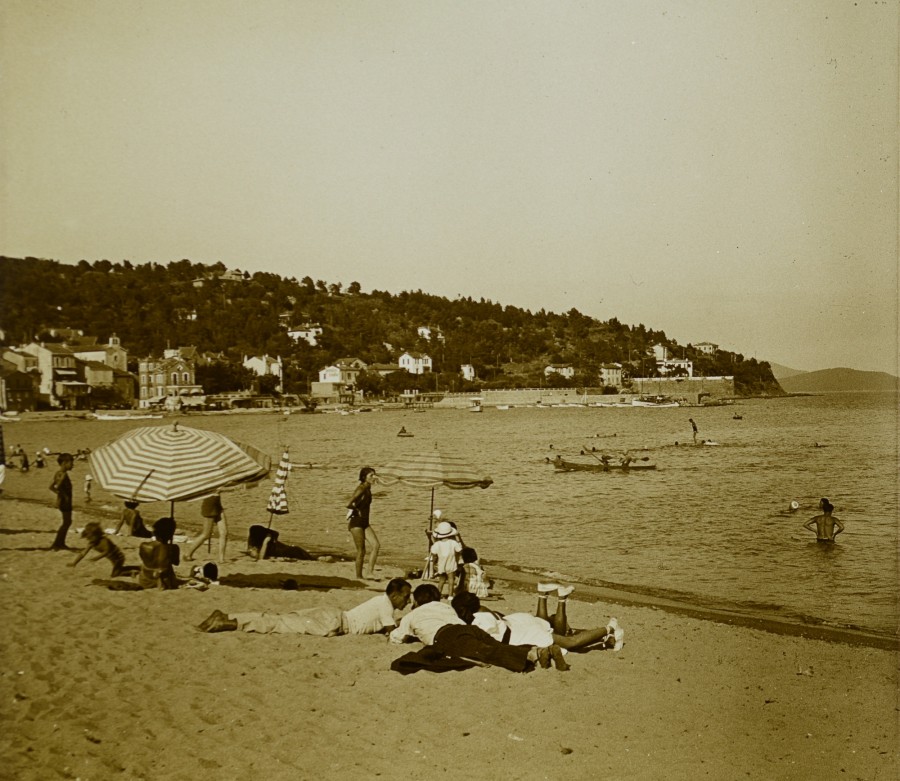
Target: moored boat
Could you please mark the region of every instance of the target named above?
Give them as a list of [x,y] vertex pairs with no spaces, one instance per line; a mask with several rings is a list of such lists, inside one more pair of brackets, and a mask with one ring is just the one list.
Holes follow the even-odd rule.
[[680,406],[679,402],[669,396],[659,395],[646,395],[632,400],[631,405],[637,407],[675,408]]

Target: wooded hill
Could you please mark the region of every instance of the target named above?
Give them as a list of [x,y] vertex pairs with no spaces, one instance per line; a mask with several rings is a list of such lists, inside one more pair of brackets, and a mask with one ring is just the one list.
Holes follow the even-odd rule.
[[[183,260],[166,265],[84,260],[74,265],[44,259],[0,257],[0,323],[7,346],[51,338],[49,328],[77,328],[105,343],[111,334],[117,335],[133,360],[161,353],[166,347],[195,346],[203,353],[220,353],[233,363],[248,355],[282,356],[285,362],[285,391],[305,393],[321,368],[345,357],[357,357],[368,363],[394,364],[403,350],[426,352],[434,362],[434,374],[415,379],[403,376],[403,387],[421,386],[423,390],[475,390],[483,388],[548,386],[542,371],[547,364],[571,364],[577,371],[572,381],[554,375],[553,386],[595,387],[601,363],[619,362],[631,376],[656,376],[652,346],[667,345],[670,355],[692,359],[695,376],[734,375],[737,392],[747,395],[782,392],[767,363],[722,350],[713,357],[667,338],[664,332],[641,325],[628,326],[613,318],[605,322],[588,317],[574,308],[563,314],[528,310],[470,297],[451,300],[419,291],[362,291],[359,284],[283,277],[265,272],[230,274],[223,264],[206,265]],[[324,331],[315,347],[288,337],[286,327],[318,322]],[[461,364],[473,364],[479,382],[465,384],[460,375]],[[418,336],[419,325],[432,328],[431,342]],[[361,378],[374,391],[381,380],[375,375]]]

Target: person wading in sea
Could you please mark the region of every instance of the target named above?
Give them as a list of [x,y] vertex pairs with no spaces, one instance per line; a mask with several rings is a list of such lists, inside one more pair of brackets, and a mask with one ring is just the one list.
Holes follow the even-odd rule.
[[817,542],[828,543],[834,543],[837,535],[844,531],[844,526],[840,520],[832,516],[833,506],[828,499],[823,497],[819,502],[819,506],[823,513],[812,518],[804,525],[805,529],[816,532],[817,538]]

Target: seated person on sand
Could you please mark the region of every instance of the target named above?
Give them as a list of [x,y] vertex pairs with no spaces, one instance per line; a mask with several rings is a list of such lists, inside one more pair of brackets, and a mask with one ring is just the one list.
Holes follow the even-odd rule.
[[824,513],[810,519],[804,526],[805,529],[816,532],[817,536],[817,542],[830,543],[834,543],[837,535],[844,531],[844,526],[840,520],[832,516],[834,507],[827,498],[823,497],[819,503],[819,507]]
[[124,507],[118,524],[115,528],[113,533],[118,536],[123,525],[126,527],[127,536],[142,538],[149,538],[153,536],[151,532],[145,527],[142,517],[138,508],[139,503],[132,500],[125,500]]
[[353,634],[375,634],[393,629],[396,625],[395,611],[403,610],[410,601],[411,586],[405,579],[393,578],[387,585],[384,594],[372,598],[347,612],[328,606],[309,608],[282,614],[252,613],[239,613],[227,614],[216,609],[198,628],[204,632],[239,631],[262,633],[300,634],[324,637]]
[[480,598],[486,598],[489,594],[491,583],[480,564],[477,551],[473,548],[463,546],[461,557],[461,564],[457,588],[457,593],[471,593]]
[[112,563],[111,577],[116,577],[128,573],[129,569],[124,566],[125,558],[123,553],[105,534],[99,523],[95,522],[89,522],[82,531],[81,535],[87,542],[87,547],[78,553],[70,566],[75,567],[89,552],[94,551],[99,554],[90,560],[96,561],[102,558],[108,558]]
[[[556,661],[559,669],[567,669],[559,647],[555,645],[541,648],[534,645],[508,645],[498,641],[478,627],[466,624],[450,604],[441,601],[440,591],[434,584],[426,583],[418,586],[413,592],[414,608],[401,621],[399,626],[390,633],[390,642],[403,643],[416,639],[450,657],[472,659],[483,664],[493,665],[517,672],[528,672],[537,664],[549,669],[552,659]],[[453,602],[470,595],[462,594],[454,597]]]
[[153,526],[154,540],[142,543],[139,547],[139,553],[141,565],[138,577],[139,584],[145,589],[176,589],[179,585],[174,569],[180,562],[180,551],[178,546],[172,543],[176,527],[175,519],[169,517],[163,517],[156,521]]

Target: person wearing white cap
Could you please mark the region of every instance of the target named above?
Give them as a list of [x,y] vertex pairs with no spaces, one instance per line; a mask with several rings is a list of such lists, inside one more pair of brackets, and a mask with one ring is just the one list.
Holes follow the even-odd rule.
[[[434,565],[434,571],[442,597],[444,593],[444,587],[449,584],[448,596],[455,594],[456,574],[459,567],[459,557],[462,552],[462,546],[459,540],[458,530],[448,521],[442,520],[435,527],[432,537],[433,541],[430,551]],[[435,510],[433,516],[436,520],[444,516],[440,510]]]

